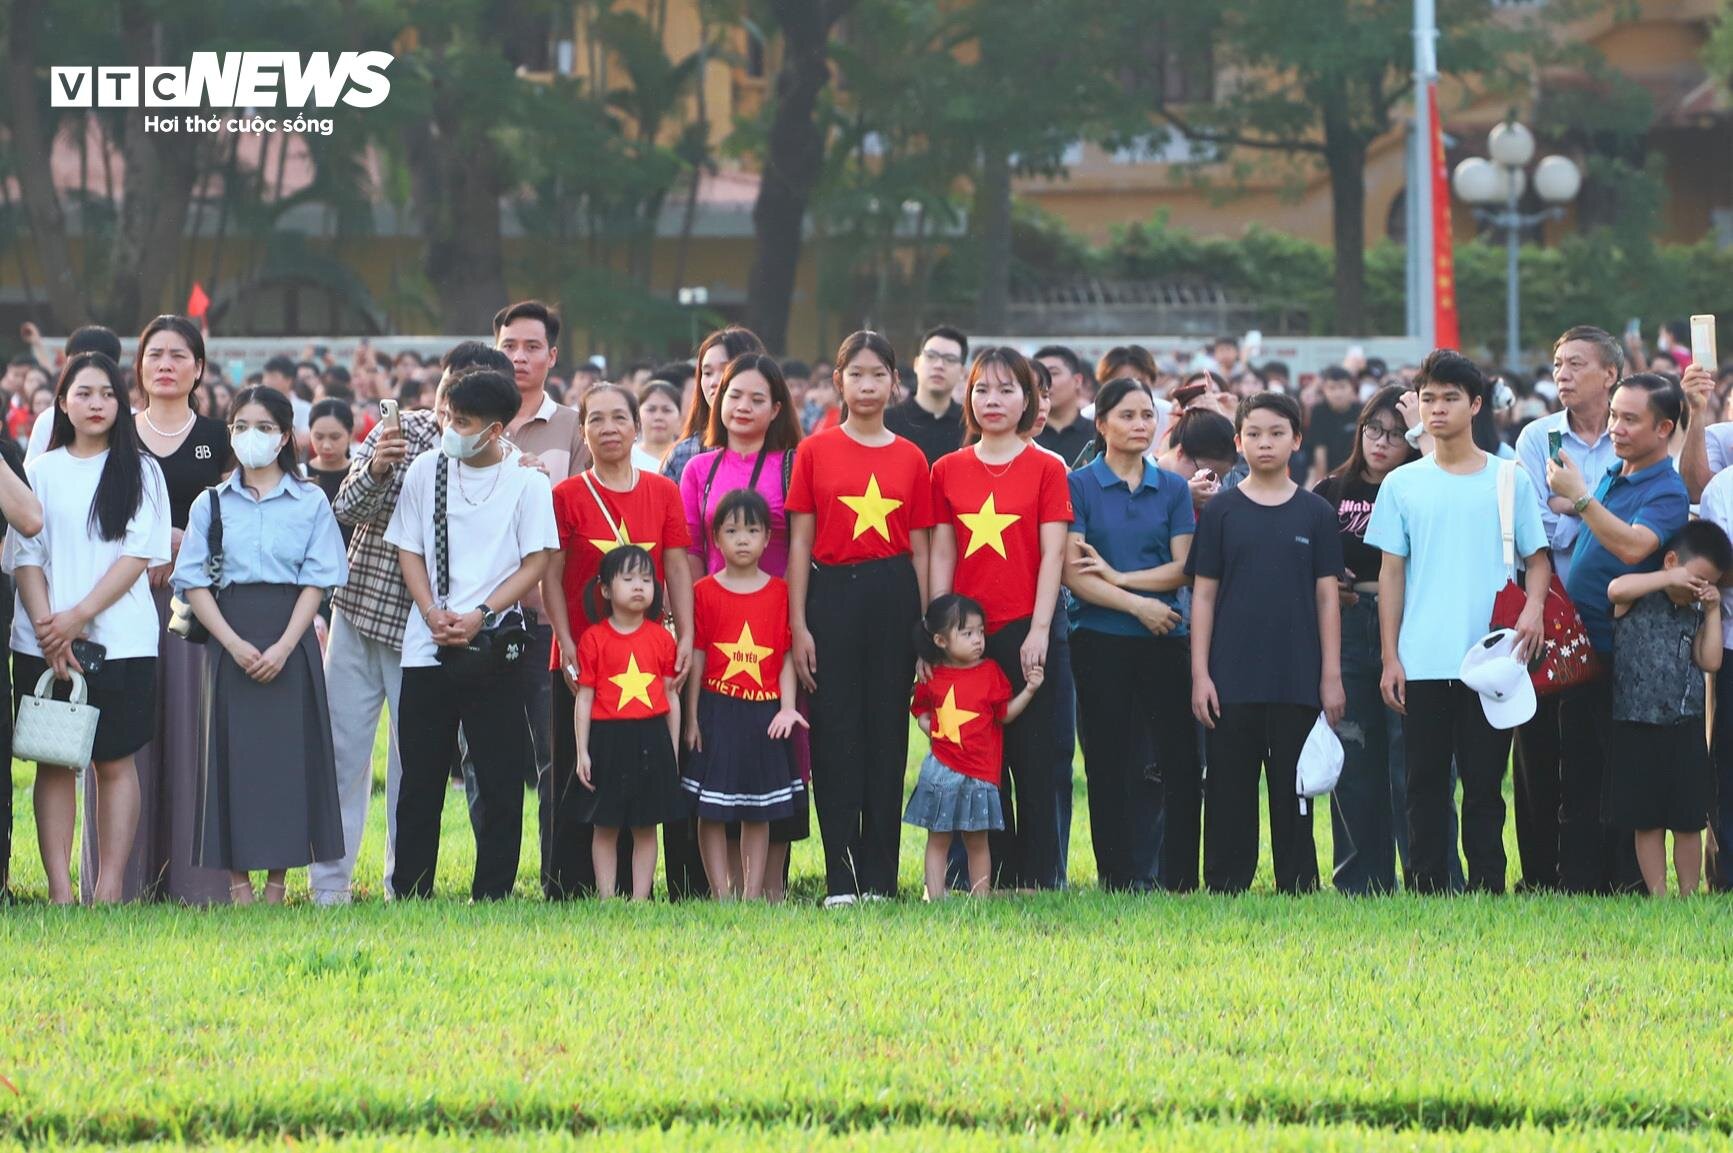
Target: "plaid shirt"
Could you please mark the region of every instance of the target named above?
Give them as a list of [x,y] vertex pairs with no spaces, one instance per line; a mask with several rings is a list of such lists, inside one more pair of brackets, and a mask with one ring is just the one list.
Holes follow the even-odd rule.
[[368,470],[380,431],[376,426],[354,451],[352,465],[332,505],[338,522],[355,527],[348,551],[349,575],[348,584],[334,592],[333,603],[364,636],[400,650],[408,618],[415,604],[402,578],[398,549],[384,540],[409,464],[422,453],[436,450],[440,433],[432,411],[410,410],[401,412],[401,427],[408,449],[405,459],[383,480],[376,480]]
[[673,446],[661,470],[662,475],[678,484],[686,466],[694,457],[705,451],[703,435],[696,435],[681,440]]

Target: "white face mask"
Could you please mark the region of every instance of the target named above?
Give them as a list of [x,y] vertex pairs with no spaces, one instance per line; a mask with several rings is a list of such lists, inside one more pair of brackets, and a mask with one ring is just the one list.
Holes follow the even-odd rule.
[[462,461],[472,458],[484,449],[483,441],[487,434],[487,430],[467,435],[459,433],[455,428],[447,427],[442,434],[441,451],[450,458]]
[[230,442],[238,463],[244,468],[255,469],[264,468],[275,461],[284,441],[255,428],[249,428],[235,435]]

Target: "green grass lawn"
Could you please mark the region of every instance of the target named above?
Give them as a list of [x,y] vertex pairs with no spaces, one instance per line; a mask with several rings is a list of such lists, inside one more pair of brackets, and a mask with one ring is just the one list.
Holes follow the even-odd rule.
[[[820,910],[817,841],[798,847],[795,903],[786,907],[464,904],[472,850],[459,794],[449,797],[437,903],[318,908],[57,910],[42,904],[26,773],[20,774],[14,867],[25,903],[0,912],[0,1146],[105,1148],[132,1143],[259,1148],[483,1148],[972,1150],[1056,1145],[1081,1149],[1727,1149],[1733,1129],[1733,936],[1722,898],[1661,902],[1553,898],[1349,900],[1328,892],[1294,900],[1263,892],[1237,899],[1096,894],[1080,780],[1072,862],[1077,893]],[[361,864],[366,887],[377,896],[381,816],[377,804]],[[903,849],[905,890],[917,889],[918,841]],[[522,893],[533,879],[534,836],[526,839]],[[1318,814],[1319,854],[1329,860],[1328,814]]]

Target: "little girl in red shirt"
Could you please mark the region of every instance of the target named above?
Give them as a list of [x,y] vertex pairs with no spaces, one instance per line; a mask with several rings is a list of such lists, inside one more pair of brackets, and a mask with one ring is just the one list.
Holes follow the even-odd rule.
[[987,832],[1005,828],[999,789],[1004,765],[1003,726],[1015,720],[1029,704],[1045,678],[1041,666],[1034,666],[1027,675],[1024,689],[1013,697],[1009,680],[995,662],[985,661],[986,623],[983,607],[968,597],[949,593],[934,600],[918,630],[917,648],[933,669],[930,679],[916,686],[911,712],[932,743],[904,815],[906,823],[929,830],[924,867],[927,900],[939,899],[946,895],[946,869],[953,833],[960,833],[966,850],[971,894],[986,893],[991,879]]
[[622,545],[605,554],[595,583],[607,615],[584,632],[577,643],[579,672],[575,714],[578,779],[591,795],[579,819],[593,824],[592,855],[599,897],[616,895],[618,832],[628,826],[633,834],[631,899],[650,900],[657,857],[656,825],[685,818],[687,812],[679,782],[675,745],[679,732],[679,704],[674,682],[678,650],[674,638],[661,623],[662,599],[651,554],[637,545]]
[[[694,590],[695,643],[686,692],[684,745],[687,753],[682,785],[696,799],[699,845],[712,893],[721,899],[738,892],[747,899],[763,898],[771,822],[788,819],[806,805],[804,785],[794,762],[789,736],[807,723],[795,707],[796,675],[789,653],[788,590],[783,580],[765,573],[758,566],[770,538],[771,516],[765,496],[751,488],[731,491],[722,498],[713,516],[709,534],[726,567],[698,582]],[[726,824],[740,822],[739,877],[733,878]]]

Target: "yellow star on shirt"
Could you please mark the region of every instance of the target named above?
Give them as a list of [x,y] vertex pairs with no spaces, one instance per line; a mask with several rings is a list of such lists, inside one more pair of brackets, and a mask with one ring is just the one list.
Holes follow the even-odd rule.
[[958,518],[970,532],[970,540],[964,555],[965,559],[983,547],[990,547],[1003,558],[1007,556],[1003,537],[1005,530],[1018,521],[1021,516],[1014,514],[1001,514],[996,511],[994,494],[990,493],[977,513],[958,513]]
[[933,735],[935,739],[947,740],[961,747],[963,745],[962,730],[967,723],[977,718],[982,714],[957,707],[955,701],[955,685],[947,689],[945,700],[934,713],[934,723]]
[[642,701],[646,708],[653,709],[654,705],[647,691],[656,678],[655,673],[641,672],[637,664],[635,654],[630,654],[626,672],[607,678],[620,689],[620,697],[616,707],[616,711],[622,711],[634,700]]
[[857,514],[852,539],[857,539],[869,529],[876,531],[888,542],[890,538],[887,518],[889,514],[902,506],[902,501],[885,497],[881,493],[875,474],[871,474],[864,493],[859,496],[839,496],[839,501]]
[[726,681],[744,671],[760,688],[764,687],[761,671],[761,661],[774,651],[771,647],[756,644],[751,631],[749,622],[744,622],[739,638],[731,643],[713,642],[713,647],[717,648],[729,662],[720,679]]
[[648,551],[652,550],[657,546],[652,542],[633,542],[629,540],[626,524],[622,521],[616,537],[599,539],[593,538],[585,538],[604,555],[617,548],[629,545],[635,545]]

